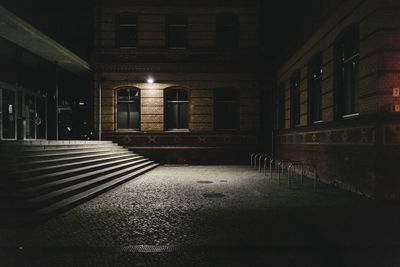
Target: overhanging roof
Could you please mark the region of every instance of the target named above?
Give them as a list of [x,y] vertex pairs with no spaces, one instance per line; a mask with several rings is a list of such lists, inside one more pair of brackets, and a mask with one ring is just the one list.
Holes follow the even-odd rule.
[[51,62],[57,62],[61,68],[79,75],[87,74],[91,70],[90,65],[84,60],[52,39],[6,9],[0,5],[0,36],[47,60]]

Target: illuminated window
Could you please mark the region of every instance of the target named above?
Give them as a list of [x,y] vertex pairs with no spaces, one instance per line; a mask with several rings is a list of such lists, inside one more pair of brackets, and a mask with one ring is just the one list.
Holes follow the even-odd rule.
[[224,48],[234,48],[238,46],[238,23],[237,16],[232,14],[219,14],[216,19],[216,23],[217,27],[216,32],[216,41],[217,47]]
[[166,129],[169,130],[188,129],[188,91],[184,89],[165,89],[165,98],[166,104],[165,102],[166,115],[165,119],[166,123]]
[[336,115],[337,118],[343,118],[358,114],[359,72],[359,32],[358,25],[352,25],[345,29],[336,41],[335,46],[335,71]]
[[171,15],[167,17],[167,46],[170,48],[185,48],[187,45],[187,17],[183,15]]
[[130,14],[119,14],[117,17],[117,46],[120,48],[136,48],[137,46],[137,19],[136,15]]
[[291,108],[291,127],[294,127],[300,125],[300,71],[298,70],[293,73],[293,74],[291,78],[290,84],[290,88]]
[[286,114],[285,97],[285,84],[286,83],[282,82],[279,87],[278,95],[279,99],[279,114],[278,112],[279,120],[278,122],[280,124],[278,125],[279,129],[285,129],[285,125],[286,117],[285,119]]
[[322,92],[321,94],[322,88],[322,55],[322,53],[315,54],[308,64],[308,92],[309,114],[309,122],[312,123],[317,122],[322,120]]
[[117,90],[117,129],[123,129],[140,130],[140,90],[137,88],[124,88]]
[[240,124],[239,123],[240,112],[239,97],[239,93],[236,89],[232,88],[219,88],[214,90],[214,128],[217,130],[228,130],[239,129]]

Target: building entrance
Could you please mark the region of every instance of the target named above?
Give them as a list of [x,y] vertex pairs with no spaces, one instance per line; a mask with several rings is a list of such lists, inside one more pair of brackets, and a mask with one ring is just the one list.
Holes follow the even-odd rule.
[[5,140],[26,140],[47,139],[47,105],[46,96],[13,86],[4,84],[0,84],[0,108],[1,112],[0,119],[0,139]]

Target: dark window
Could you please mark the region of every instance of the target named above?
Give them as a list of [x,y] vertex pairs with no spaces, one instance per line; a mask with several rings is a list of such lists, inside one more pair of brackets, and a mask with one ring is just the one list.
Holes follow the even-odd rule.
[[184,129],[188,129],[188,91],[184,89],[165,89],[166,111],[166,130]]
[[336,67],[335,71],[336,107],[336,117],[341,118],[358,113],[358,95],[359,87],[358,83],[359,69],[359,34],[358,25],[353,25],[344,30],[343,32],[335,43],[335,55]]
[[221,15],[217,15],[216,22],[217,27],[216,32],[216,41],[217,47],[224,48],[234,48],[238,46],[238,23],[237,16],[232,14],[219,14]]
[[286,116],[285,90],[285,84],[286,83],[282,82],[279,87],[278,98],[279,96],[279,114],[278,112],[279,120],[279,126],[278,124],[279,129],[285,129],[285,124],[286,120],[285,116]]
[[138,88],[125,88],[117,90],[117,129],[127,129],[140,130],[140,92]]
[[226,130],[233,129],[239,129],[240,106],[239,103],[239,92],[232,88],[223,88],[219,89],[214,89],[214,128],[217,130],[228,129]]
[[291,127],[299,126],[300,122],[300,71],[298,70],[293,73],[290,83],[291,82],[290,92],[291,102]]
[[308,92],[309,114],[309,122],[312,123],[322,120],[322,65],[322,54],[318,53],[311,59],[308,65]]
[[172,15],[167,17],[167,43],[169,48],[185,48],[187,45],[187,17],[183,15]]
[[137,44],[137,18],[135,15],[131,14],[121,14],[117,16],[117,43],[118,47],[123,48],[136,48]]

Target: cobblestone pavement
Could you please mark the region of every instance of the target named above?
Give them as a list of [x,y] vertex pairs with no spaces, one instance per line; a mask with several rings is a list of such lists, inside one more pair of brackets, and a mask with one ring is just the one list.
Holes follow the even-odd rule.
[[3,266],[364,266],[400,266],[399,206],[394,203],[380,203],[352,193],[340,191],[322,184],[317,192],[313,192],[310,180],[304,186],[296,182],[290,190],[285,182],[280,185],[247,166],[198,166],[170,167],[162,166],[46,222],[36,227],[8,231],[2,230],[0,259]]

